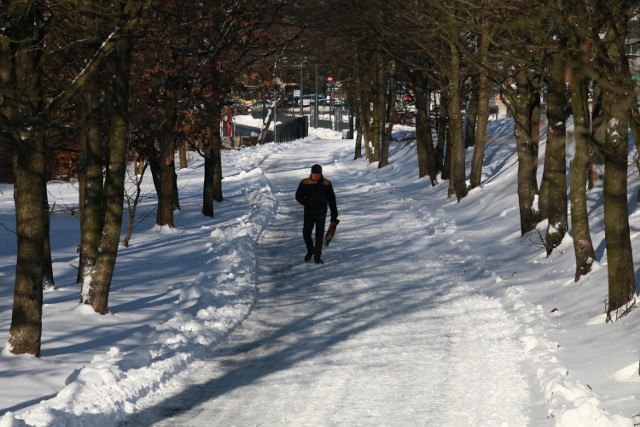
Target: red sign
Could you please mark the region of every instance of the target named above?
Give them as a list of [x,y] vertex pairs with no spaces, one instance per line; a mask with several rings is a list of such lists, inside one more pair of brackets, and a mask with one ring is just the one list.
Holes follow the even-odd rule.
[[329,83],[333,82],[334,79],[333,78],[330,74],[328,77],[327,75],[327,80]]

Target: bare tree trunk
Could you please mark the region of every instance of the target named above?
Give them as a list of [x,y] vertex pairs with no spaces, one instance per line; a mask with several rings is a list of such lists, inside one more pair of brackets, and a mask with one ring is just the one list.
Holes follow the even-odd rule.
[[373,103],[371,87],[374,77],[371,69],[375,68],[375,64],[362,56],[358,52],[355,56],[354,67],[353,85],[355,93],[354,99],[357,119],[358,137],[361,136],[366,159],[371,164],[374,160],[374,147],[372,141],[374,140],[373,123],[371,105]]
[[541,219],[548,218],[548,223],[545,240],[545,248],[548,255],[561,243],[568,229],[568,213],[566,167],[566,115],[565,111],[566,101],[566,94],[565,73],[566,63],[564,53],[558,51],[553,57],[549,67],[550,71],[547,94],[547,117],[548,121],[547,144],[539,201]]
[[48,197],[46,183],[43,188],[44,192],[43,198],[44,204],[42,211],[45,216],[44,220],[45,224],[43,258],[43,290],[49,290],[56,289],[52,265],[52,261],[50,237],[50,206],[48,202]]
[[87,87],[82,90],[83,103],[81,109],[82,133],[80,139],[79,174],[80,188],[79,195],[80,217],[80,259],[78,273],[78,284],[89,280],[96,262],[103,226],[102,194],[103,190],[103,143],[99,120],[101,111],[98,99],[99,93],[94,77],[87,82]]
[[534,164],[533,176],[537,178],[535,179],[536,185],[536,191],[538,191],[537,182],[539,159],[540,138],[541,116],[542,111],[541,108],[541,78],[537,75],[532,76],[530,80],[531,85],[530,88],[531,99],[530,112],[530,133],[531,137],[533,154],[536,160]]
[[382,129],[383,129],[380,147],[380,160],[378,164],[378,168],[382,168],[389,165],[389,148],[392,135],[395,112],[395,96],[396,91],[395,82],[395,64],[392,63],[389,71],[387,72],[386,68],[383,68],[385,84],[385,97],[384,120],[382,124]]
[[[215,155],[211,152],[213,151],[212,144],[213,146],[212,139],[214,138],[214,134],[219,134],[219,129],[216,127],[207,131],[207,138],[206,138],[203,149],[204,159],[204,172],[203,195],[203,203],[202,212],[204,216],[210,217],[214,217],[214,181]],[[219,120],[220,116],[214,116]]]
[[159,199],[161,196],[161,189],[160,154],[156,148],[155,140],[151,138],[147,138],[145,142],[146,154],[148,161],[152,179],[157,198]]
[[385,68],[379,55],[375,60],[375,84],[374,88],[375,93],[372,100],[373,106],[371,116],[371,162],[379,162],[381,158],[381,144],[384,132],[384,125],[386,114],[386,73]]
[[447,131],[447,122],[448,100],[446,94],[441,94],[440,103],[437,119],[438,126],[437,131],[436,158],[436,163],[438,170],[441,174],[441,179],[449,179],[449,168],[448,164],[445,160],[446,147],[448,138]]
[[362,158],[362,131],[360,127],[360,120],[358,116],[356,119],[356,124],[355,126],[357,133],[355,141],[354,154],[354,160],[356,160]]
[[356,88],[358,95],[356,101],[356,109],[358,117],[359,129],[363,139],[365,155],[366,158],[369,163],[373,163],[373,154],[371,142],[373,138],[370,101],[368,86],[364,84],[359,77],[356,81]]
[[635,275],[628,217],[627,184],[628,130],[629,126],[628,119],[630,110],[635,101],[635,93],[625,52],[625,36],[628,17],[626,9],[621,9],[609,19],[601,47],[601,57],[606,58],[602,67],[603,75],[602,83],[604,88],[603,100],[605,116],[604,167],[604,219],[608,269],[608,294],[607,315],[608,321],[615,320],[624,315],[629,307],[635,304],[636,288]]
[[437,178],[437,173],[436,156],[433,141],[432,127],[429,114],[428,101],[423,86],[425,77],[421,74],[414,74],[414,81],[416,108],[417,112],[416,119],[416,131],[419,177],[429,176],[433,187],[438,183]]
[[451,184],[449,192],[449,196],[455,194],[458,202],[467,195],[467,188],[465,180],[466,175],[465,154],[465,150],[463,138],[460,96],[460,83],[461,79],[460,60],[460,54],[457,47],[452,43],[450,43],[450,51],[451,55],[450,62],[448,94],[449,138],[449,147],[451,151]]
[[175,170],[173,172],[172,186],[173,184],[173,209],[176,210],[180,210],[179,193],[177,178],[177,174]]
[[537,94],[527,75],[526,71],[521,70],[516,73],[516,89],[508,94],[509,104],[514,116],[514,133],[516,141],[518,160],[518,195],[521,229],[521,236],[533,230],[539,221],[538,213],[533,204],[538,191],[536,172],[538,159],[536,155],[538,140],[534,139],[535,127],[535,106],[537,102]]
[[174,203],[175,153],[175,140],[176,136],[174,130],[177,118],[177,98],[175,90],[167,89],[164,109],[166,116],[160,128],[160,134],[158,139],[160,150],[159,168],[160,174],[160,181],[159,194],[156,215],[156,225],[174,227],[173,214]]
[[[636,154],[634,159],[636,167],[640,175],[640,110],[637,105],[634,105],[630,111],[629,118],[629,124],[632,134],[636,150]],[[640,201],[640,186],[636,191],[636,199]]]
[[146,160],[145,162],[139,162],[143,165],[140,168],[136,167],[133,179],[135,187],[135,193],[133,197],[127,195],[128,214],[129,219],[128,224],[127,231],[123,240],[123,244],[125,247],[129,247],[129,243],[135,226],[135,219],[138,205],[141,198],[141,187],[143,180],[144,174],[149,164]]
[[471,80],[472,82],[468,95],[468,105],[466,117],[466,121],[464,123],[464,144],[465,148],[473,147],[475,144],[475,136],[478,117],[479,96],[478,89],[479,82],[478,75],[474,75]]
[[619,92],[606,90],[604,96],[604,102],[607,107],[605,114],[607,126],[605,137],[604,208],[605,237],[608,265],[609,298],[607,312],[609,318],[620,309],[624,309],[635,298],[635,280],[628,214],[627,189],[628,124],[627,118],[629,109],[632,104],[629,94],[634,92]]
[[209,150],[205,151],[204,166],[204,178],[203,201],[203,205],[202,212],[204,216],[214,217],[214,209],[213,186],[213,178],[214,160],[210,154],[206,154]]
[[11,324],[9,330],[9,346],[12,354],[29,354],[39,357],[41,349],[44,254],[47,228],[45,207],[46,201],[45,150],[44,135],[45,125],[42,87],[44,55],[44,18],[42,1],[33,1],[8,5],[9,11],[1,18],[0,25],[4,28],[0,35],[0,100],[0,116],[4,119],[0,131],[11,140],[17,244],[15,283]]
[[[124,185],[126,170],[126,157],[128,137],[129,77],[131,56],[129,32],[123,29],[123,33],[114,44],[116,66],[114,90],[114,111],[112,117],[109,144],[108,166],[106,170],[104,189],[104,224],[99,255],[88,286],[83,285],[83,291],[84,303],[90,304],[95,311],[100,314],[108,314],[108,298],[119,245],[123,211]],[[122,11],[125,7],[121,2],[118,6]]]
[[42,197],[45,192],[41,189],[47,184],[45,179],[44,140],[42,130],[33,129],[20,141],[14,141],[16,146],[13,158],[17,241],[17,252],[15,286],[12,317],[9,341],[12,353],[17,354],[26,353],[39,356],[42,325],[43,278],[43,257],[45,238],[45,214],[43,210],[44,202]]
[[571,222],[574,247],[574,254],[576,262],[575,279],[576,283],[582,276],[590,272],[595,259],[595,252],[590,234],[590,230],[587,206],[586,188],[588,171],[592,162],[592,155],[589,146],[590,132],[588,122],[588,79],[582,73],[583,64],[576,62],[572,66],[573,78],[570,87],[572,109],[574,118],[575,138],[575,153],[570,165]]
[[186,169],[188,166],[187,153],[187,149],[186,145],[184,142],[180,143],[178,147],[179,153],[179,169]]
[[[219,132],[217,133],[213,133],[212,138],[211,154],[213,158],[212,167],[213,165],[213,199],[217,202],[223,202],[222,181],[223,176],[222,173],[222,143]],[[216,120],[219,119],[216,115]]]
[[[486,144],[489,113],[489,78],[484,70],[480,70],[478,77],[478,99],[477,122],[475,132],[475,141],[471,164],[470,179],[470,188],[472,189],[480,186]],[[479,58],[481,63],[488,63],[488,54],[490,42],[488,24],[483,22],[479,45]]]

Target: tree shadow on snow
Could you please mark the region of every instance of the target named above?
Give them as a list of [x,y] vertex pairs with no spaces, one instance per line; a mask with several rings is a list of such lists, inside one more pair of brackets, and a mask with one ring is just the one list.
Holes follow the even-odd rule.
[[[121,425],[147,426],[191,411],[199,405],[258,381],[270,375],[323,356],[340,344],[364,332],[396,322],[410,321],[411,314],[429,315],[428,309],[444,301],[451,302],[456,298],[448,294],[448,284],[436,262],[430,260],[428,251],[415,253],[413,239],[425,239],[424,234],[399,231],[400,235],[387,240],[378,234],[383,223],[389,219],[384,213],[379,215],[366,209],[369,204],[384,203],[383,194],[364,194],[358,187],[341,194],[355,200],[349,206],[358,206],[362,213],[352,212],[350,216],[344,216],[333,244],[322,253],[326,263],[320,266],[302,261],[305,252],[301,234],[301,214],[280,215],[263,235],[257,255],[259,301],[251,315],[211,356],[216,367],[211,379],[201,384],[192,384],[180,393],[135,414]],[[279,212],[299,212],[294,200],[281,200]],[[404,267],[402,271],[389,266],[402,261]],[[381,196],[380,201],[370,199]]]

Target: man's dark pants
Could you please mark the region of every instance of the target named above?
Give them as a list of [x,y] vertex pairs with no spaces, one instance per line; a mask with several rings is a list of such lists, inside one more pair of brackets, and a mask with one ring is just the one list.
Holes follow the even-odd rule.
[[[303,230],[303,238],[307,247],[308,252],[313,252],[316,259],[320,258],[322,251],[323,242],[325,230],[326,212],[325,213],[312,215],[306,214],[304,215]],[[315,248],[311,235],[314,224],[315,226]]]

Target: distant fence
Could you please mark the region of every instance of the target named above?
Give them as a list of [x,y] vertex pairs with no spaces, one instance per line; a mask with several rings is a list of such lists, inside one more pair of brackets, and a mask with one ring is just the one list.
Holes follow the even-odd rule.
[[287,142],[303,138],[308,136],[309,125],[307,116],[293,117],[285,116],[281,116],[277,118],[282,122],[276,126],[275,140],[278,142]]
[[337,105],[339,106],[334,106],[329,114],[324,113],[322,114],[318,114],[317,121],[314,122],[315,116],[314,106],[312,106],[310,114],[312,126],[316,127],[329,129],[343,133],[343,138],[346,134],[348,139],[353,138],[351,137],[353,126],[353,117],[343,105]]
[[[350,114],[348,106],[341,105],[329,106],[320,106],[321,110],[316,115],[315,106],[311,105],[304,113],[304,115],[300,117],[298,108],[279,108],[276,120],[281,123],[276,126],[276,141],[281,142],[285,142],[290,141],[308,136],[309,127],[330,129],[342,133],[344,139],[349,139],[353,138],[353,115]],[[252,117],[264,120],[267,114],[267,110],[256,110],[251,112]]]

